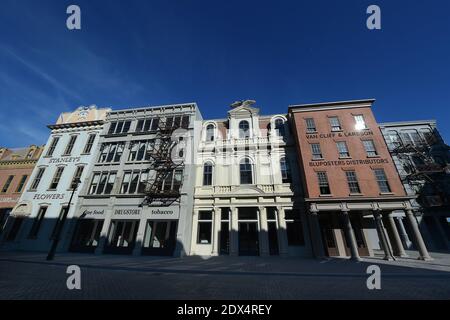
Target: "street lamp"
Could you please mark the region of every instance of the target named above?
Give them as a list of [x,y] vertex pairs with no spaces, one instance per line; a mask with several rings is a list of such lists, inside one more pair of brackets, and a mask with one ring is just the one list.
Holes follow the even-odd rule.
[[73,181],[72,186],[72,191],[68,206],[67,206],[66,210],[63,211],[63,215],[61,219],[60,224],[58,227],[58,229],[53,241],[51,248],[47,256],[46,260],[53,260],[61,235],[64,225],[66,219],[69,211],[70,211],[71,204],[74,194],[77,189],[77,188],[81,181],[78,177]]

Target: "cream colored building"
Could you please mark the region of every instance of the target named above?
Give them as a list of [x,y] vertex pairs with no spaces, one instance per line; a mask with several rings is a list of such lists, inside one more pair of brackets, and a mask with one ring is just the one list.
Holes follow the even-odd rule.
[[260,110],[254,106],[255,101],[246,101],[233,103],[226,119],[203,121],[202,134],[197,156],[191,255],[252,255],[311,256],[310,243],[300,184],[295,146],[285,114],[266,116],[260,115]]

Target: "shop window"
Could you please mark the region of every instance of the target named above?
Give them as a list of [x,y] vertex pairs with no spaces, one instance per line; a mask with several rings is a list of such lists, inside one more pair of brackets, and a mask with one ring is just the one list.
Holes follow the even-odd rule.
[[211,244],[212,234],[212,212],[208,211],[201,211],[199,212],[198,223],[198,228],[197,243],[200,244]]

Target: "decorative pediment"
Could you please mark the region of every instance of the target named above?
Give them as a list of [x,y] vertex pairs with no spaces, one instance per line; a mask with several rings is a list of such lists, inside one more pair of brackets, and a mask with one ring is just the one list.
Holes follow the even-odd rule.
[[244,101],[237,101],[231,105],[231,109],[228,113],[230,117],[242,117],[254,115],[258,115],[259,113],[259,108],[253,107],[253,106],[256,102],[253,100],[246,100]]

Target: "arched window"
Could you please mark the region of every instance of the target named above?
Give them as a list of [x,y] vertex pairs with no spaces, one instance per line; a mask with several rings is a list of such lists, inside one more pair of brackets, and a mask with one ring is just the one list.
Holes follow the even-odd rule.
[[279,119],[276,119],[274,123],[275,131],[276,135],[283,137],[285,136],[285,130],[284,121],[282,119],[278,118]]
[[249,122],[245,120],[242,120],[239,124],[239,138],[248,138],[250,137]]
[[208,186],[212,185],[213,166],[212,163],[208,162],[207,161],[204,165],[203,172],[203,184],[204,186]]
[[245,158],[241,160],[240,165],[240,183],[243,184],[253,184],[253,178],[252,165],[249,159],[247,158]]
[[213,124],[209,124],[208,126],[207,124],[206,131],[206,141],[214,141],[214,126]]
[[291,174],[289,165],[285,157],[284,157],[280,159],[280,167],[282,179],[283,184],[284,183],[290,183],[291,181]]

